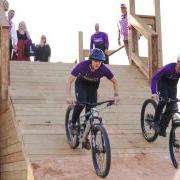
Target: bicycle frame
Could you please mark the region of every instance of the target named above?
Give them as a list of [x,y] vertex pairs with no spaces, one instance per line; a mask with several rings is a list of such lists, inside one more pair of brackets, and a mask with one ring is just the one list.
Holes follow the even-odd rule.
[[[111,104],[113,102],[109,101],[111,102],[107,101],[108,102],[104,101],[105,102],[97,103],[97,105],[101,105],[101,104],[109,102],[110,104],[106,106],[102,108],[98,108],[94,107],[90,108],[90,111],[81,115],[80,115],[78,123],[79,127],[79,129],[80,135],[79,133],[80,142],[83,143],[85,142],[91,130],[93,129],[94,125],[101,124],[102,124],[102,118],[100,114],[100,110],[104,109],[109,106],[113,104]],[[95,118],[96,119],[98,120],[98,123],[94,123]],[[83,118],[87,118],[85,117],[89,116],[89,118],[84,120]],[[84,128],[85,126],[85,130]]]
[[[96,108],[91,108],[90,111],[82,115],[80,115],[79,122],[78,121],[80,128],[80,141],[81,143],[85,142],[88,136],[91,129],[93,129],[93,127],[95,124],[94,125],[94,120],[97,119],[99,120],[99,123],[97,124],[102,124],[102,117],[100,115],[99,109],[98,111]],[[83,129],[80,127],[84,126],[85,124],[85,128],[83,132]],[[83,118],[86,118],[88,115],[89,117],[86,121],[86,119],[84,120]],[[83,123],[80,122],[84,121],[83,122]]]

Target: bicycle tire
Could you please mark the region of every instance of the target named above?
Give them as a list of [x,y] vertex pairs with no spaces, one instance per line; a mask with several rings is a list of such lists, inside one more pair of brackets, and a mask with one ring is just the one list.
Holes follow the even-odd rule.
[[72,113],[74,109],[74,105],[69,105],[66,111],[65,120],[65,125],[66,135],[69,146],[73,149],[77,148],[79,145],[79,140],[77,136],[78,135],[73,136],[70,131],[69,124],[70,126],[70,120],[71,122],[70,116],[69,118],[71,111]]
[[178,144],[179,146],[177,147],[175,147],[175,143],[176,133],[177,128],[180,128],[180,123],[177,123],[173,124],[173,125],[170,132],[169,141],[169,148],[170,156],[172,163],[175,168],[178,168],[179,166],[179,164],[174,153],[174,148],[179,148],[178,149],[180,152],[180,145]]
[[[156,140],[158,136],[158,133],[154,131],[155,132],[153,132],[151,137],[148,137],[148,133],[145,128],[145,115],[146,117],[145,112],[148,105],[152,105],[153,109],[154,107],[154,113],[156,108],[157,108],[157,103],[152,99],[148,99],[146,100],[145,100],[142,106],[141,113],[141,128],[143,136],[144,137],[146,141],[151,142],[152,142]],[[154,114],[150,114],[153,116],[154,116]]]
[[[98,176],[102,178],[106,177],[109,173],[111,164],[111,151],[110,144],[107,132],[105,128],[101,125],[96,125],[94,128],[93,132],[94,138],[94,142],[91,141],[92,147],[92,159],[94,168],[97,175]],[[102,153],[106,154],[106,160],[104,169],[102,171],[101,168],[99,166],[97,158],[97,153],[100,153],[98,152],[97,151],[97,141],[96,143],[97,139],[96,140],[97,136],[97,133],[100,132],[101,132],[102,141],[103,146],[103,150],[101,150],[106,152],[104,153],[103,151]]]

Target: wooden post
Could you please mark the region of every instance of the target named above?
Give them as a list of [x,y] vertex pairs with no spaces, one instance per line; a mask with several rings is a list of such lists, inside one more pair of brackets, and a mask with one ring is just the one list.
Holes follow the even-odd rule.
[[1,112],[6,110],[7,109],[8,101],[8,70],[9,69],[8,66],[9,58],[8,60],[9,55],[8,46],[9,40],[8,42],[9,37],[9,33],[8,28],[1,27],[1,52],[0,56],[1,60],[0,59],[1,64],[0,68],[1,76],[0,80],[1,88]]
[[150,36],[148,40],[148,51],[149,57],[148,62],[149,76],[149,80],[151,79],[153,74],[158,70],[158,35],[153,35],[155,36]]
[[83,32],[81,31],[78,32],[79,46],[79,61],[83,60],[84,56],[83,49]]
[[9,50],[8,52],[9,46],[9,34],[7,18],[6,17],[2,4],[0,4],[0,113],[1,113],[7,110],[8,106],[8,80],[9,80],[8,76],[9,68],[8,69],[9,61]]
[[158,67],[161,67],[163,64],[162,49],[162,43],[161,28],[161,20],[160,5],[160,0],[154,0],[154,9],[155,19],[155,23],[156,31],[158,35]]
[[129,0],[129,10],[128,10],[131,15],[135,15],[135,0]]
[[[128,31],[128,41],[129,55],[129,63],[132,64],[132,61],[133,63],[131,56],[132,58],[132,54],[134,47],[135,49],[133,39],[134,35],[133,33],[133,29],[132,29]],[[129,0],[128,16],[128,22],[130,22],[130,16],[129,16],[130,14],[133,15],[135,14],[135,0]]]

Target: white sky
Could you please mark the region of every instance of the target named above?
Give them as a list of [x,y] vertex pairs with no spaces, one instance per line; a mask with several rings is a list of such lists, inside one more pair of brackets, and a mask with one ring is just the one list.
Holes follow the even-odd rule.
[[[72,62],[78,58],[78,31],[83,31],[84,35],[84,47],[88,49],[90,37],[94,31],[94,23],[99,22],[101,31],[108,32],[110,44],[110,49],[118,48],[117,41],[117,24],[120,14],[120,4],[129,1],[115,0],[75,0],[77,1],[69,0],[53,0],[49,1],[41,0],[9,0],[10,8],[14,9],[16,12],[14,19],[17,28],[20,21],[25,21],[33,42],[37,44],[39,41],[41,34],[45,34],[47,36],[47,40],[51,47],[52,53],[51,61],[56,62],[60,61],[65,62]],[[161,21],[162,33],[163,55],[164,64],[174,61],[180,49],[179,45],[180,35],[179,11],[180,1],[176,0],[167,1],[161,0]],[[152,14],[152,0],[136,0],[137,13],[142,14]],[[124,50],[110,57],[110,62],[114,64],[127,64],[127,59]],[[146,54],[147,50],[143,48],[139,49],[141,54]],[[140,46],[144,48],[144,41]]]

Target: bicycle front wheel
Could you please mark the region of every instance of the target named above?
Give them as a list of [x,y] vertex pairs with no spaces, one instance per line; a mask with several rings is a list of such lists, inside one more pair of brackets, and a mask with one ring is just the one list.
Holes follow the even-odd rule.
[[94,128],[92,135],[92,141],[91,139],[92,149],[92,159],[94,168],[97,175],[103,178],[107,176],[109,174],[111,162],[111,150],[108,135],[106,129],[101,125],[96,125]]
[[74,105],[70,105],[70,107],[69,105],[66,111],[65,122],[65,124],[66,136],[70,147],[73,149],[77,148],[79,144],[79,142],[78,135],[74,135],[71,133],[72,117],[73,112],[74,108]]
[[171,129],[169,139],[169,148],[171,160],[173,164],[174,167],[177,168],[178,168],[178,167],[180,163],[180,121],[177,122],[179,123],[174,123]]
[[144,137],[148,142],[152,142],[155,141],[158,136],[158,133],[153,129],[152,124],[156,108],[157,108],[157,103],[155,101],[151,99],[147,99],[143,104],[141,111],[141,125],[142,133]]

